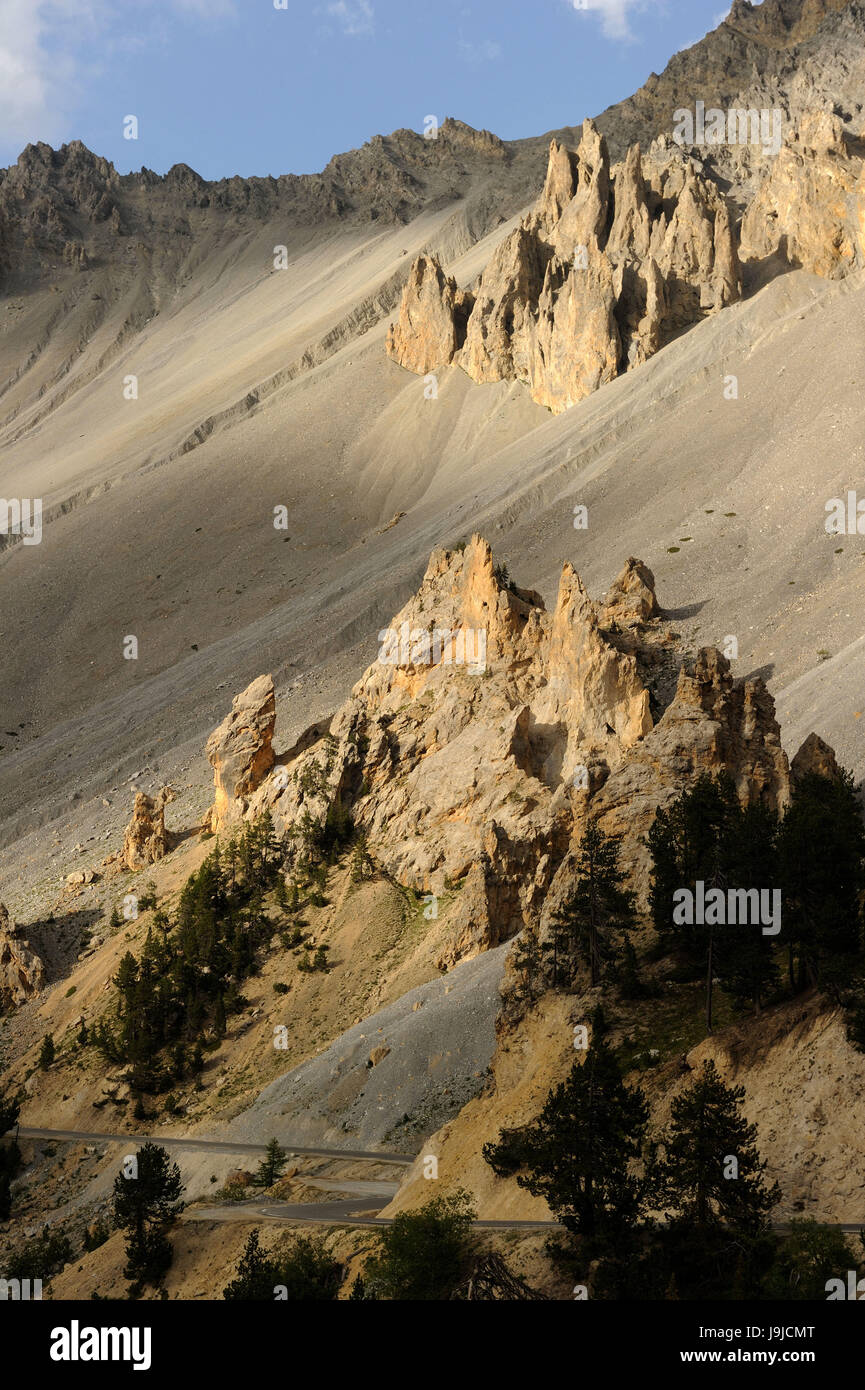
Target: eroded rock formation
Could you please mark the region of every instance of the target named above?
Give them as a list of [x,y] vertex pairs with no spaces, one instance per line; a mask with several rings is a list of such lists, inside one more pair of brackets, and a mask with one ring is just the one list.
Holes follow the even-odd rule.
[[171,849],[171,837],[165,826],[165,805],[176,798],[172,787],[163,787],[155,799],[140,791],[136,795],[132,817],[126,829],[120,857],[121,866],[133,871],[141,869],[162,859]]
[[413,263],[404,292],[399,322],[390,328],[387,340],[387,350],[389,355],[414,372],[424,374],[451,361],[465,340],[466,323],[473,304],[473,296],[459,289],[454,279],[446,276],[435,258],[422,255]]
[[41,990],[45,982],[45,973],[42,960],[31,948],[29,943],[12,920],[5,906],[0,902],[0,1014],[19,1006]]
[[[459,885],[438,962],[441,968],[505,941],[528,924],[540,930],[573,883],[575,857],[588,814],[599,817],[604,829],[623,837],[623,857],[636,887],[645,889],[648,867],[644,838],[656,811],[704,771],[730,774],[743,801],[759,800],[781,809],[790,797],[790,776],[771,697],[762,679],[735,680],[725,656],[707,647],[691,665],[682,665],[672,637],[661,621],[652,571],[632,556],[601,602],[593,602],[571,565],[564,564],[555,605],[549,612],[538,594],[518,588],[495,563],[488,543],[476,535],[463,550],[433,552],[421,587],[379,636],[381,651],[335,716],[326,735],[283,756],[268,773],[252,770],[272,761],[272,682],[265,676],[235,701],[235,713],[207,747],[222,779],[237,728],[255,725],[232,764],[232,815],[272,814],[276,831],[295,840],[307,815],[320,824],[337,803],[364,829],[377,864],[402,884],[439,895]],[[670,694],[651,704],[659,673],[666,673]]]
[[839,278],[865,262],[865,166],[846,139],[839,117],[819,110],[805,117],[797,129],[791,131],[743,217],[741,235],[743,258],[758,261],[777,254],[791,266],[799,267],[826,278]]
[[794,783],[811,774],[832,778],[839,776],[840,769],[833,749],[813,731],[805,740],[791,761],[791,778]]
[[205,752],[214,769],[215,800],[206,820],[207,827],[216,834],[225,823],[242,818],[249,798],[273,766],[274,758],[272,743],[275,721],[275,696],[272,676],[266,675],[258,678],[233,700],[231,711],[208,739]]
[[[736,240],[725,201],[714,184],[670,142],[656,141],[645,162],[636,144],[621,165],[611,169],[606,140],[588,119],[576,153],[553,139],[544,189],[531,214],[498,246],[481,276],[472,305],[432,257],[418,257],[386,344],[389,355],[411,371],[426,372],[456,361],[476,383],[518,379],[528,385],[533,399],[558,414],[657,351],[669,335],[740,298],[741,282]],[[461,314],[470,309],[464,333]]]

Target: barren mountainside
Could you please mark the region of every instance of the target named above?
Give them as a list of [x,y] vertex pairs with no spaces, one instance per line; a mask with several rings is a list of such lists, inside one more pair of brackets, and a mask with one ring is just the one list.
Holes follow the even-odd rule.
[[[119,1151],[153,1133],[176,1143],[187,1204],[165,1286],[172,1298],[213,1298],[230,1281],[250,1229],[313,1221],[338,1265],[345,1299],[375,1237],[350,1223],[470,1192],[493,1286],[570,1300],[577,1276],[608,1297],[591,1240],[561,1263],[544,1243],[562,1203],[525,1181],[530,1126],[575,1081],[579,1029],[644,1112],[627,1180],[668,1142],[699,1077],[735,1088],[774,1199],[754,1229],[781,1248],[793,1221],[861,1224],[865,1192],[861,807],[865,760],[862,479],[865,312],[865,6],[857,0],[735,0],[728,17],[625,100],[560,130],[508,141],[448,117],[433,138],[402,129],[334,158],[320,174],[202,180],[189,166],[124,174],[81,144],[31,144],[0,178],[0,493],[42,502],[40,543],[0,535],[0,1097],[19,1096],[22,1160],[0,1219],[0,1265],[45,1225],[70,1237],[51,1297],[124,1296],[123,1239],[106,1228]],[[672,935],[657,904],[683,882],[746,894],[703,844],[704,814],[737,871],[786,884],[784,935],[756,929],[747,945]],[[779,143],[676,139],[677,115],[698,106],[780,113]],[[252,1174],[274,1134],[297,1149],[258,1192]],[[453,1297],[479,1297],[478,1267]],[[660,1296],[679,1297],[666,1265]]]

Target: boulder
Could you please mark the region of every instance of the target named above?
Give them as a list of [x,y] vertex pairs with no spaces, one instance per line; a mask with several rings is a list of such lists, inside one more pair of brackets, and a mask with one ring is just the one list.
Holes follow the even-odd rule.
[[655,590],[655,579],[651,570],[640,560],[630,556],[622,571],[608,591],[604,599],[605,619],[626,622],[638,621],[644,622],[658,616],[660,612]]

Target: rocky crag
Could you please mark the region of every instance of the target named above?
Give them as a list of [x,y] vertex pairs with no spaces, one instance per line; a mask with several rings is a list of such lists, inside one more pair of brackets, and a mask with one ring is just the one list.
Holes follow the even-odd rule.
[[735,237],[724,197],[675,149],[657,143],[644,161],[639,146],[632,146],[623,165],[611,170],[606,140],[588,119],[576,153],[554,139],[550,147],[548,170],[541,198],[519,227],[499,245],[473,291],[460,291],[431,257],[416,262],[403,293],[399,317],[387,340],[388,355],[412,371],[429,371],[457,362],[475,382],[517,380],[527,384],[534,400],[559,414],[628,368],[641,364],[680,329],[738,300],[742,290]]
[[656,138],[645,155],[633,144],[620,164],[611,165],[606,139],[592,120],[586,120],[577,151],[553,139],[542,197],[513,233],[500,243],[476,285],[461,289],[431,255],[415,261],[385,347],[391,358],[410,371],[425,373],[457,363],[474,382],[521,381],[534,400],[558,415],[625,371],[639,366],[683,330],[738,301],[743,291],[743,260],[755,280],[762,265],[770,274],[794,266],[834,279],[865,263],[865,172],[858,144],[847,137],[839,116],[824,111],[808,114],[787,135],[776,159],[768,163],[739,228],[735,208],[694,148],[690,152],[665,133]]
[[[574,884],[574,857],[589,814],[622,840],[622,856],[638,889],[646,891],[648,867],[643,839],[656,811],[704,771],[730,774],[742,799],[784,808],[790,794],[790,767],[782,746],[772,698],[761,677],[735,679],[725,656],[710,647],[686,662],[661,617],[652,573],[632,557],[603,600],[592,601],[571,565],[564,564],[555,607],[549,612],[538,595],[515,586],[481,537],[474,536],[464,550],[433,552],[422,586],[379,636],[382,648],[322,737],[297,752],[275,756],[272,678],[262,676],[234,700],[232,712],[207,742],[217,795],[207,825],[220,833],[269,811],[277,832],[291,841],[310,820],[322,824],[336,808],[351,815],[379,866],[406,888],[435,895],[457,885],[460,900],[438,962],[440,969],[491,948],[526,928],[543,933],[555,906]],[[809,765],[832,752],[811,739],[799,758]]]

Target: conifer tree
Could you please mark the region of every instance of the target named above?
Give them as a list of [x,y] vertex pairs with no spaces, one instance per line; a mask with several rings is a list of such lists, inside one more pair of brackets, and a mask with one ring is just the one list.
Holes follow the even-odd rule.
[[113,1192],[113,1216],[115,1228],[127,1232],[125,1276],[132,1282],[133,1291],[146,1284],[159,1284],[171,1263],[172,1247],[165,1234],[182,1207],[181,1199],[183,1186],[178,1165],[170,1162],[167,1152],[157,1144],[147,1143],[138,1150],[136,1174],[127,1178],[122,1171],[116,1176]]
[[[737,924],[729,925],[716,942],[717,973],[725,990],[741,1004],[750,1004],[757,1013],[766,999],[779,986],[780,978],[775,954],[777,937],[763,934],[762,926]],[[774,811],[763,805],[756,803],[733,811],[728,828],[729,844],[725,847],[731,885],[744,888],[780,887],[777,851],[778,819]]]
[[553,929],[561,929],[580,958],[589,966],[591,984],[594,988],[600,983],[604,967],[616,959],[619,952],[619,937],[630,929],[635,919],[634,894],[622,888],[625,876],[619,869],[617,840],[605,835],[596,822],[590,821],[586,828],[577,865],[578,882],[575,891],[554,916]]
[[268,1188],[272,1186],[282,1174],[288,1156],[275,1137],[268,1142],[265,1157],[260,1164],[255,1177],[255,1181],[257,1185]]
[[691,1086],[672,1101],[670,1126],[660,1143],[660,1154],[653,1166],[653,1182],[657,1202],[683,1222],[700,1230],[720,1223],[753,1234],[766,1228],[772,1207],[780,1200],[780,1188],[764,1182],[766,1163],[761,1160],[756,1146],[757,1129],[746,1121],[741,1110],[746,1091],[741,1087],[728,1087],[722,1081],[712,1060],[707,1060]]
[[472,1225],[475,1215],[470,1195],[463,1190],[448,1195],[435,1197],[417,1209],[398,1213],[391,1224],[380,1233],[377,1252],[364,1266],[363,1277],[367,1297],[407,1301],[440,1301],[450,1299],[464,1276],[475,1246]]
[[[729,887],[769,886],[739,883],[736,856],[742,845],[742,811],[731,779],[727,775],[715,779],[705,773],[668,808],[659,811],[646,839],[654,862],[650,902],[654,923],[664,945],[674,947],[705,971],[705,1010],[707,1035],[712,1033],[714,980],[726,961],[729,969],[738,945],[751,950],[744,938],[747,929],[734,928],[740,939],[735,941],[728,930],[710,922],[676,925],[673,910],[675,892],[686,888],[695,894],[698,881],[703,883],[705,892],[716,888],[725,893]],[[767,876],[773,871],[769,863],[764,871]],[[751,983],[753,971],[745,977]]]
[[511,954],[511,964],[517,980],[516,992],[520,998],[531,1004],[537,999],[542,991],[542,953],[537,934],[528,926],[517,938]]
[[372,876],[375,870],[374,862],[368,848],[368,842],[366,830],[360,829],[357,834],[350,865],[350,875],[352,882],[360,882]]
[[[812,772],[794,783],[792,801],[780,828],[780,855],[786,928],[799,955],[798,989],[809,983],[829,990],[837,999],[840,988],[848,982],[852,968],[861,968],[862,940],[862,895],[865,890],[865,828],[852,776],[843,769],[838,777],[828,778]],[[791,944],[789,967],[793,986],[793,949]]]
[[20,1112],[20,1101],[17,1097],[7,1096],[0,1092],[0,1137],[16,1125]]
[[483,1156],[499,1176],[515,1175],[519,1185],[544,1198],[561,1223],[573,1234],[595,1237],[610,1235],[634,1225],[643,1210],[642,1181],[634,1174],[633,1165],[640,1158],[648,1120],[648,1107],[641,1090],[626,1087],[611,1049],[598,1028],[593,1028],[592,1042],[583,1063],[575,1063],[567,1079],[551,1091],[537,1120],[517,1130],[503,1131],[497,1143],[484,1145]]

